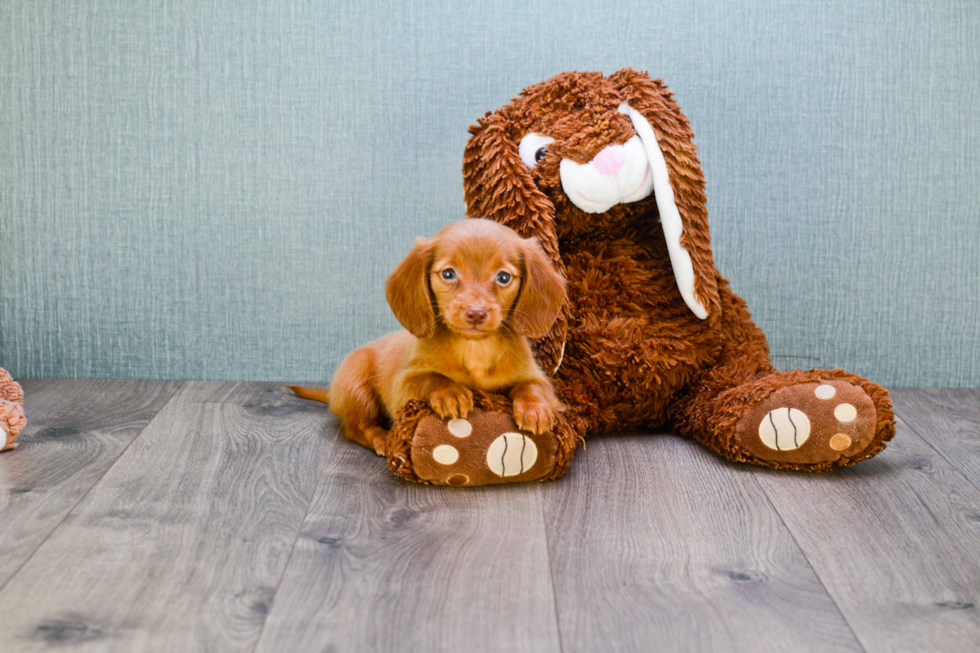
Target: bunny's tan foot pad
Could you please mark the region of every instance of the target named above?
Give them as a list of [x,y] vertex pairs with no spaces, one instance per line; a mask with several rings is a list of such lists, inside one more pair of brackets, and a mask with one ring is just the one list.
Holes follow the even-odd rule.
[[[550,480],[561,476],[570,464],[576,443],[565,422],[560,420],[554,432],[536,435],[520,430],[514,422],[509,410],[487,410],[475,407],[465,419],[441,419],[425,406],[417,420],[403,417],[388,436],[389,466],[395,473],[409,480],[435,485],[472,486]],[[408,435],[404,427],[414,421],[417,425]]]
[[877,414],[874,402],[864,390],[847,382],[831,381],[799,383],[776,390],[761,403],[748,411],[739,421],[736,427],[736,445],[751,458],[778,467],[823,469],[859,461],[864,458],[861,454],[874,443],[877,423]]

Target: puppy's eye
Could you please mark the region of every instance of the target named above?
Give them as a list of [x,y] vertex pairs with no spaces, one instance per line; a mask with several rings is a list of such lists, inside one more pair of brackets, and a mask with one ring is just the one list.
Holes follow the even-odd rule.
[[496,280],[500,285],[505,286],[509,284],[512,279],[512,275],[505,271],[499,271],[496,276]]
[[451,268],[447,268],[442,270],[440,274],[441,278],[447,281],[451,281],[456,279],[456,271]]
[[518,148],[520,157],[527,167],[531,170],[547,153],[546,146],[555,142],[553,138],[537,134],[532,132],[524,136],[521,140]]

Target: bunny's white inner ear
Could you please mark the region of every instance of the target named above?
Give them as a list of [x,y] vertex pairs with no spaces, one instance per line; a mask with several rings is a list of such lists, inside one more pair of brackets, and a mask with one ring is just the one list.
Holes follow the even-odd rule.
[[677,286],[686,304],[698,318],[705,319],[709,313],[696,297],[694,287],[695,275],[690,254],[681,246],[680,238],[683,231],[683,223],[676,204],[666,162],[654,131],[644,116],[624,102],[618,108],[619,112],[628,115],[645,148],[653,177],[653,186],[661,222]]

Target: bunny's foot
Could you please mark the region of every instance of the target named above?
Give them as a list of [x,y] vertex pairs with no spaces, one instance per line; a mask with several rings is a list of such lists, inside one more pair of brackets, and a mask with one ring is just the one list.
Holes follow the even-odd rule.
[[739,459],[772,467],[816,471],[854,464],[878,453],[894,432],[891,420],[890,402],[884,389],[858,377],[847,380],[828,378],[782,385],[778,377],[784,373],[775,373],[773,381],[777,388],[761,401],[744,412],[736,425],[731,445]]
[[408,480],[436,485],[471,486],[550,480],[560,477],[568,469],[578,440],[568,423],[559,416],[553,431],[537,435],[519,429],[513,419],[509,400],[501,396],[476,394],[474,398],[475,408],[464,418],[441,420],[425,402],[410,402],[389,434],[387,445],[389,465],[394,473]]

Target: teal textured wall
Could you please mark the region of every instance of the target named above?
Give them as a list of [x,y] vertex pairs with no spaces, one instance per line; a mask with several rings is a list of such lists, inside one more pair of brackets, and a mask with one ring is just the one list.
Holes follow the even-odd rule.
[[560,1],[406,2],[47,1],[6,1],[0,9],[0,363],[18,377],[86,377],[325,380],[348,350],[397,326],[383,298],[382,281],[418,236],[463,216],[461,157],[468,125],[530,84],[566,69],[614,71],[629,65],[664,78],[693,122],[705,171],[716,260],[766,332],[780,367],[844,367],[888,385],[980,386],[980,4],[972,0],[903,3],[842,0],[749,2]]

